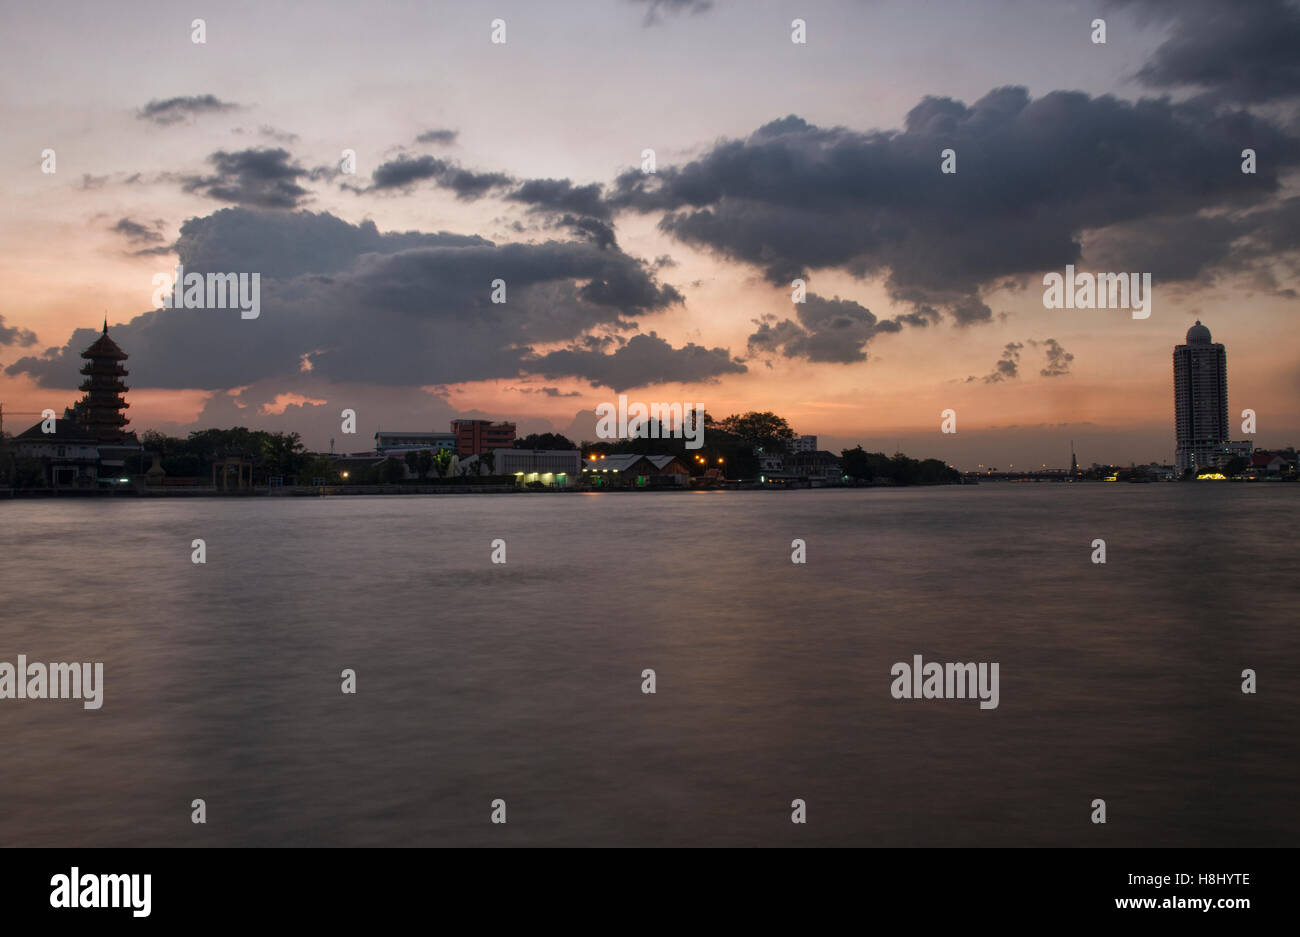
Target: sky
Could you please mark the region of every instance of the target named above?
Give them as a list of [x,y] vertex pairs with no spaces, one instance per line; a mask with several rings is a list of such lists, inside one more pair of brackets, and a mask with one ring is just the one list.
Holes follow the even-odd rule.
[[[908,3],[868,0],[580,0],[563,3],[222,3],[182,10],[168,3],[6,5],[0,12],[0,186],[0,401],[11,433],[76,400],[81,353],[103,325],[130,356],[130,428],[174,433],[236,425],[300,432],[310,448],[366,451],[376,430],[444,430],[455,416],[515,420],[520,430],[594,439],[595,407],[624,393],[633,401],[702,403],[712,415],[770,409],[832,451],[851,446],[942,459],[961,468],[1069,465],[1071,440],[1082,464],[1173,460],[1172,349],[1199,318],[1227,348],[1230,416],[1256,411],[1258,447],[1300,443],[1297,275],[1300,271],[1300,9],[1278,0],[1239,5],[1201,1]],[[1078,271],[1150,273],[1154,287],[1149,318],[1121,309],[1046,309],[1043,275]],[[154,278],[181,263],[188,272],[259,273],[261,310],[160,308]],[[341,434],[341,410],[356,411],[357,435]],[[955,410],[957,433],[941,433],[941,413]],[[806,42],[791,42],[793,20],[804,21]],[[1255,172],[1242,172],[1245,148],[1255,150]]]

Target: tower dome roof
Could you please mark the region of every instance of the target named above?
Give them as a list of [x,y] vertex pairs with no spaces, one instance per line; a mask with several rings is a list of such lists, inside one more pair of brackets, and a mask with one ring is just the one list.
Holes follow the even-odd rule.
[[1212,344],[1211,331],[1197,320],[1194,326],[1189,329],[1186,336],[1186,340],[1187,344]]

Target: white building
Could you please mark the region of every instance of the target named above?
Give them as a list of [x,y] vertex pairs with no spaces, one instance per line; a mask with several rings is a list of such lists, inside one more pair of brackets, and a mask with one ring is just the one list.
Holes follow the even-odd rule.
[[568,487],[576,485],[581,478],[582,460],[580,450],[541,450],[506,448],[493,449],[493,475],[514,475],[519,483],[526,484],[537,482],[554,487]]
[[14,438],[10,444],[14,455],[41,460],[44,467],[47,481],[52,488],[97,488],[100,458],[100,445],[93,435],[71,420],[55,418],[52,433],[43,432],[46,421],[39,422]]

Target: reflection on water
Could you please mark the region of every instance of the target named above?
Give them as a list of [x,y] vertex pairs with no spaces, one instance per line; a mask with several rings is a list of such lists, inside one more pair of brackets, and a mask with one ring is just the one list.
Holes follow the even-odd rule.
[[[1300,826],[1296,787],[1300,686],[1295,535],[1300,486],[987,486],[916,490],[0,503],[1,660],[104,661],[104,707],[92,712],[73,702],[0,700],[0,840],[9,845],[436,845],[441,844],[1296,845]],[[981,711],[977,701],[894,701],[889,667],[916,654],[928,660],[1000,662],[1000,707]],[[492,539],[508,541],[508,564],[489,564]],[[1107,800],[1108,825],[1088,822],[1093,798]],[[489,823],[491,800],[508,802],[508,825]],[[794,797],[808,802],[807,826],[789,822]],[[1240,672],[1258,671],[1259,694],[1242,695]],[[807,565],[790,563],[792,538],[807,540]],[[340,693],[342,669],[357,671],[358,695]],[[208,824],[190,823],[192,799],[206,799]],[[1105,538],[1109,563],[1092,565],[1090,543]],[[193,538],[207,541],[207,565],[190,563]],[[657,694],[641,694],[643,669],[657,671]]]

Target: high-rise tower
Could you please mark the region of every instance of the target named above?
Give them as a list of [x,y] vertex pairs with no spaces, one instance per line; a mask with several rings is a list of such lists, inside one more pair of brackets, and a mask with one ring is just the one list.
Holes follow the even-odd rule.
[[1198,321],[1187,331],[1186,344],[1175,346],[1173,356],[1177,455],[1178,471],[1199,470],[1216,466],[1225,452],[1229,438],[1226,357],[1224,344],[1212,342],[1210,330]]

